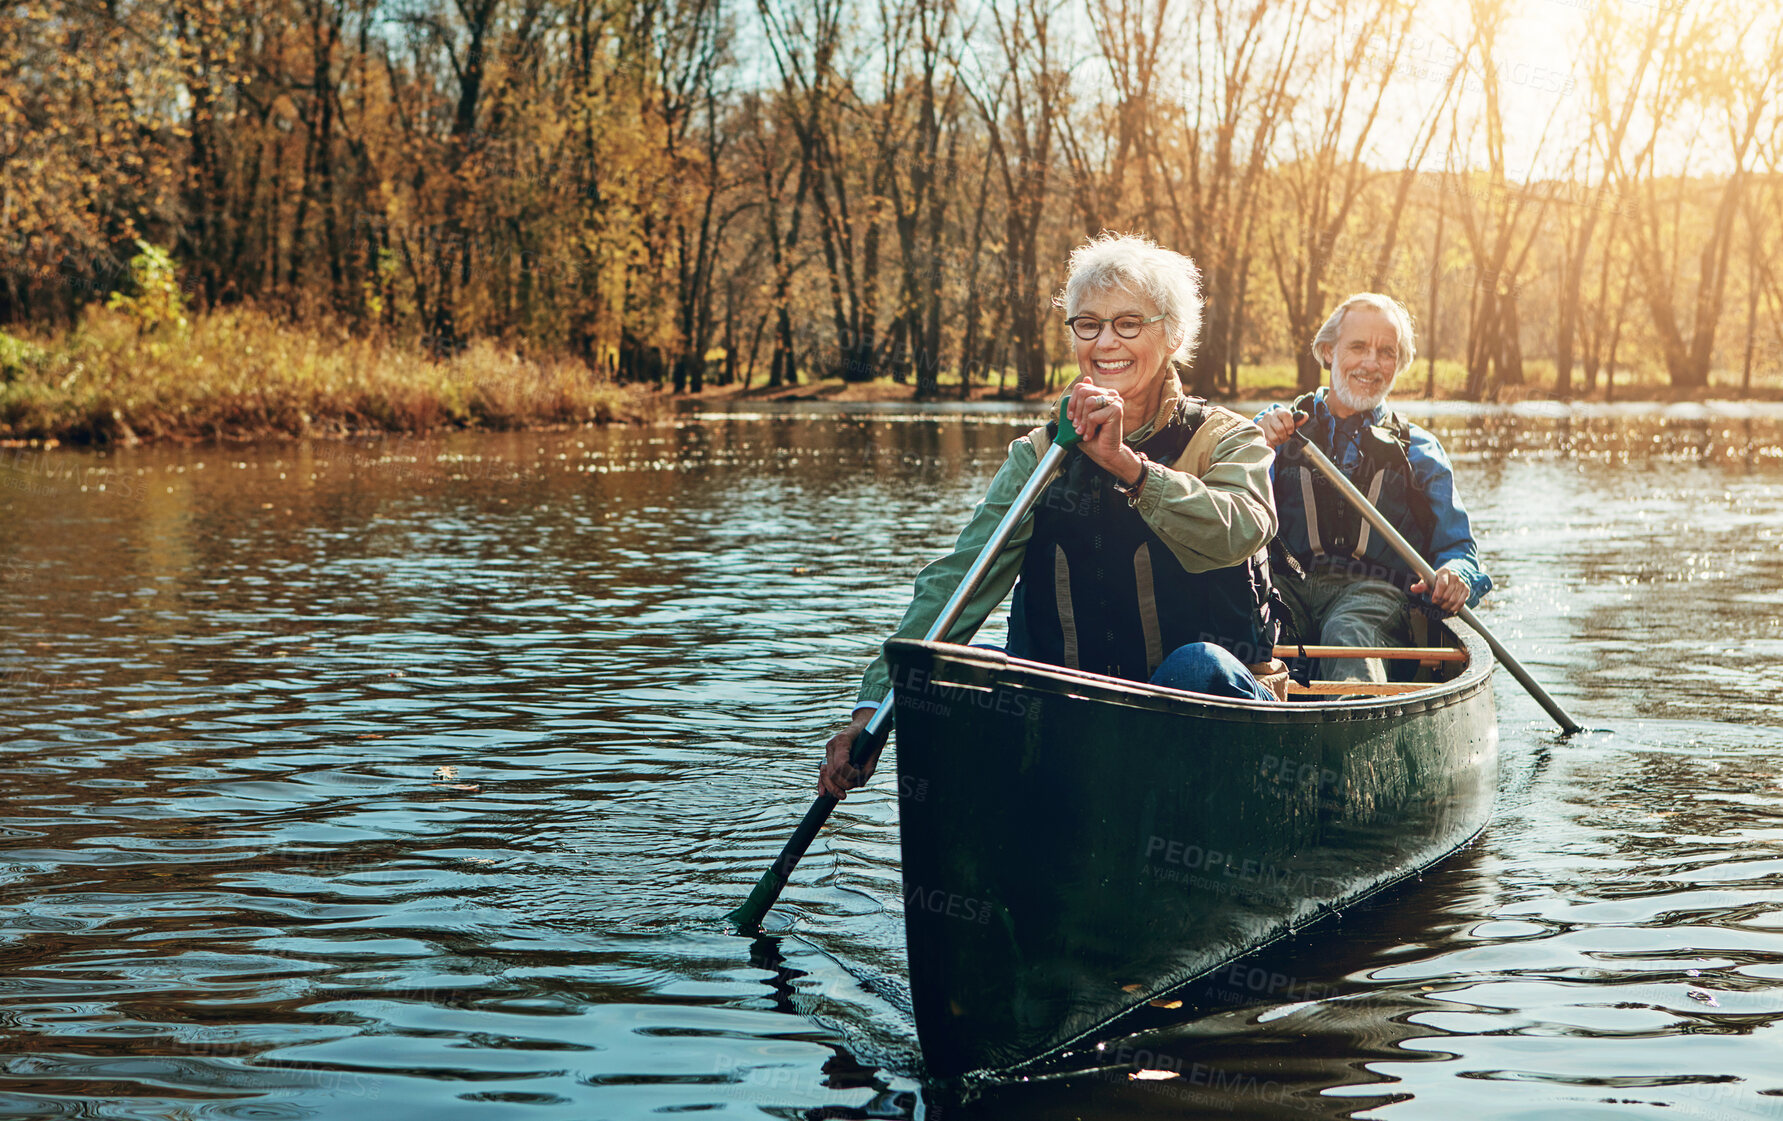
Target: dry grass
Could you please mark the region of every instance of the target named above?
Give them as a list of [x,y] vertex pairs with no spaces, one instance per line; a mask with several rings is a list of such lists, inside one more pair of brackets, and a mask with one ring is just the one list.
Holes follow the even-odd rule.
[[273,436],[340,435],[365,431],[421,432],[447,428],[509,428],[648,419],[662,410],[658,395],[616,384],[576,360],[526,358],[483,341],[438,362],[413,349],[339,332],[297,329],[254,310],[235,309],[197,318],[188,332],[139,335],[130,319],[95,307],[74,332],[47,340],[0,335],[0,436],[108,443],[144,438],[238,439]]

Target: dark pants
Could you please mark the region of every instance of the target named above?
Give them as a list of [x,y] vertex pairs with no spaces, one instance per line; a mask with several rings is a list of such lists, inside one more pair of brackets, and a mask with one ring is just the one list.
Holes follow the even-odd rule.
[[[1298,629],[1308,643],[1341,646],[1398,646],[1407,643],[1408,596],[1393,584],[1340,571],[1316,571],[1304,580],[1284,580],[1277,585]],[[1318,676],[1323,680],[1387,681],[1385,663],[1379,659],[1319,659]]]

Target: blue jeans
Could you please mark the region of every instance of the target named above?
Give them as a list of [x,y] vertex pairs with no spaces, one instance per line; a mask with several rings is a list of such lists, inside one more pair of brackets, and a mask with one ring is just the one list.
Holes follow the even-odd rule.
[[1222,697],[1267,701],[1277,700],[1232,653],[1215,644],[1196,642],[1179,647],[1168,656],[1150,678],[1152,684]]

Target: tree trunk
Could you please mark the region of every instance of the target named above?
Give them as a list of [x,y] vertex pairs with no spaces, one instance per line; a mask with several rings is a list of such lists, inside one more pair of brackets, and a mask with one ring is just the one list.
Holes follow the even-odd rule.
[[1748,264],[1748,292],[1745,340],[1741,380],[1741,397],[1749,396],[1756,338],[1756,316],[1759,299],[1759,280],[1758,261],[1760,235],[1752,218],[1752,208],[1748,204],[1747,213],[1748,235],[1746,249]]
[[1446,212],[1446,192],[1439,190],[1437,220],[1430,266],[1429,283],[1430,291],[1428,316],[1424,342],[1427,358],[1427,370],[1424,391],[1425,399],[1434,399],[1437,355],[1442,272],[1441,265],[1443,253]]
[[1574,337],[1584,262],[1574,258],[1570,243],[1562,247],[1562,260],[1557,312],[1556,369],[1555,396],[1562,401],[1569,400],[1572,395],[1572,367],[1574,359]]
[[1024,396],[1037,394],[1049,388],[1050,372],[1047,368],[1042,329],[1038,312],[1039,298],[1037,288],[1037,248],[1031,235],[1023,239],[1019,253],[1014,262],[1014,274],[1009,279],[1009,312],[1017,378],[1017,392]]
[[1522,386],[1525,380],[1523,367],[1516,291],[1502,292],[1499,297],[1500,349],[1499,370],[1499,384],[1504,385]]
[[747,363],[744,370],[741,389],[746,392],[750,387],[757,357],[760,340],[771,313],[771,311],[763,314],[752,334],[752,339]]

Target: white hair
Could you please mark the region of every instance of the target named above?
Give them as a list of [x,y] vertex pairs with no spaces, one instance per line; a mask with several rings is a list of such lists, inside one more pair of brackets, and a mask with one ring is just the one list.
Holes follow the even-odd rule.
[[1166,317],[1163,321],[1173,360],[1185,363],[1192,357],[1199,335],[1203,305],[1200,289],[1200,273],[1192,260],[1142,236],[1105,231],[1074,249],[1070,256],[1068,274],[1063,292],[1054,298],[1054,305],[1064,309],[1068,318],[1077,314],[1088,296],[1118,290],[1148,300]]
[[1341,332],[1343,321],[1348,311],[1357,306],[1370,307],[1382,313],[1394,327],[1398,343],[1395,376],[1402,373],[1412,365],[1415,357],[1415,336],[1410,312],[1403,304],[1390,296],[1371,292],[1354,293],[1339,304],[1315,334],[1311,344],[1312,356],[1325,369],[1330,371],[1332,364],[1332,351]]

